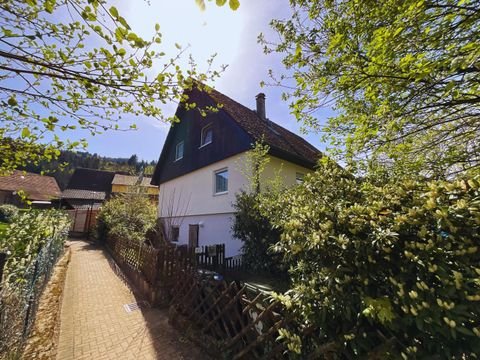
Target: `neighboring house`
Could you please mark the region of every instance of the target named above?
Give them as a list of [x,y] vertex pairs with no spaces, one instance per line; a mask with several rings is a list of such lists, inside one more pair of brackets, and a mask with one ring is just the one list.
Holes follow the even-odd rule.
[[186,111],[182,106],[177,109],[176,115],[181,121],[171,126],[152,179],[152,184],[160,186],[160,194],[158,214],[165,224],[167,235],[172,241],[193,246],[199,246],[225,242],[227,256],[240,254],[242,243],[233,237],[231,231],[233,209],[232,204],[235,200],[235,194],[249,185],[249,175],[245,174],[247,153],[256,141],[262,141],[270,147],[270,161],[264,172],[264,177],[272,177],[277,173],[287,187],[301,181],[306,173],[313,171],[317,161],[322,154],[305,140],[266,118],[265,94],[257,94],[257,111],[249,109],[217,91],[203,92],[194,88],[188,94],[190,102],[194,102],[200,107],[222,105],[218,112],[209,113],[207,117],[202,117],[197,109]]
[[72,175],[66,188],[62,193],[62,205],[69,208],[79,210],[98,209],[105,200],[109,198],[111,191],[112,183],[115,173],[113,172],[82,168],[77,168]]
[[51,207],[60,197],[61,192],[56,181],[53,177],[41,175],[33,173],[21,171],[14,171],[12,174],[4,176],[0,176],[0,204],[12,204],[20,207],[24,206],[24,203],[19,195],[22,190],[26,197],[26,199],[30,201],[32,206],[42,208],[47,207]]
[[159,191],[158,186],[151,185],[150,183],[152,179],[148,177],[117,174],[116,173],[112,181],[112,186],[111,191],[112,195],[130,193],[137,193],[139,192],[148,195],[152,201],[156,203],[158,201],[158,197]]

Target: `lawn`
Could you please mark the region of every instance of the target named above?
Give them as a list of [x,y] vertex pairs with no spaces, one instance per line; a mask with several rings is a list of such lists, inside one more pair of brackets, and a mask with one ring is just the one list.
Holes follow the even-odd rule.
[[0,222],[0,238],[2,238],[7,229],[9,225],[6,223]]

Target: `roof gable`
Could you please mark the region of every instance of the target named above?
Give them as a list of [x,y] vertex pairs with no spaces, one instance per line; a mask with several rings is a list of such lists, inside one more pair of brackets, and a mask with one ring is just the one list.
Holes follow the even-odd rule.
[[[172,124],[164,145],[152,179],[152,184],[156,185],[201,168],[229,157],[250,150],[254,141],[250,135],[225,112],[221,109],[217,112],[209,113],[206,117],[202,117],[198,109],[186,111],[182,105],[177,108],[176,116],[180,119],[179,123]],[[213,99],[209,97],[207,93],[194,90],[189,93],[189,101],[196,103],[199,108],[216,105]],[[201,146],[201,130],[207,126],[211,126],[213,141],[206,146]],[[181,160],[175,161],[175,150],[177,143],[184,141],[184,154]]]
[[223,105],[223,109],[256,141],[263,141],[271,147],[273,153],[283,153],[292,159],[286,159],[295,162],[300,162],[302,166],[313,167],[322,154],[319,150],[302,138],[270,120],[264,120],[260,118],[256,112],[237,102],[225,95],[217,91],[212,89],[209,95],[216,103]]
[[[259,117],[256,112],[246,107],[213,89],[205,91],[194,88],[186,93],[190,103],[194,103],[200,108],[221,105],[218,112],[209,113],[206,118],[201,118],[197,110],[186,111],[181,104],[177,109],[176,116],[181,120],[179,124],[175,124],[170,128],[152,179],[152,184],[157,185],[173,178],[187,173],[228,157],[251,149],[253,144],[257,141],[262,141],[270,146],[270,154],[305,167],[313,169],[318,159],[322,156],[321,152],[302,138],[270,120],[264,120]],[[176,165],[172,154],[176,145],[183,137],[187,141],[200,141],[200,136],[198,127],[207,125],[211,122],[224,128],[221,135],[228,144],[218,149],[217,153],[212,151],[209,161],[198,161],[177,171],[174,170],[181,167],[180,162],[194,161],[196,152],[199,148],[197,144],[185,144],[185,155],[186,161],[181,160]],[[218,143],[218,132],[213,143]],[[187,152],[190,147],[194,153]],[[192,126],[187,124],[197,124]]]

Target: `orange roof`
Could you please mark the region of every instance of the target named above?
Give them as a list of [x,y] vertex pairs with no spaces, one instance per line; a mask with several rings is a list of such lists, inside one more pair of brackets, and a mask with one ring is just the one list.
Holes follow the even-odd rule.
[[36,174],[16,170],[12,174],[4,176],[0,176],[0,191],[4,191],[17,192],[22,190],[26,193],[29,200],[49,200],[60,197],[61,192],[54,177]]

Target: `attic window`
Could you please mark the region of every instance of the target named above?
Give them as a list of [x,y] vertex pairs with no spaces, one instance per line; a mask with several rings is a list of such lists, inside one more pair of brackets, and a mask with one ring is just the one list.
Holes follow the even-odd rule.
[[202,128],[201,133],[201,138],[200,147],[206,146],[207,145],[211,143],[213,138],[213,129],[212,124],[208,124],[208,125]]
[[175,161],[177,161],[183,158],[184,150],[184,141],[180,141],[176,146],[175,159]]

